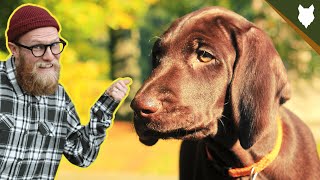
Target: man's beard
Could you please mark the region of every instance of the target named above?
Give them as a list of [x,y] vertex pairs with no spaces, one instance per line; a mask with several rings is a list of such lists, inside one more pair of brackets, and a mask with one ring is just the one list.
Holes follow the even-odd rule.
[[[16,66],[17,80],[18,83],[26,93],[36,96],[46,95],[50,95],[54,94],[58,86],[58,83],[60,71],[60,66],[58,62],[56,61],[44,62],[46,61],[39,61],[35,63],[31,64],[30,62],[28,63],[26,59],[22,56],[20,56],[18,62],[16,62]],[[53,65],[54,71],[50,71],[43,73],[38,73],[37,70],[42,65],[40,64],[44,65],[48,64],[48,63]]]

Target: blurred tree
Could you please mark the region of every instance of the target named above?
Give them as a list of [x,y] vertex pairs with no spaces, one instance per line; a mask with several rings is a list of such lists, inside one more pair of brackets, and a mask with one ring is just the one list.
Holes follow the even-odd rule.
[[111,38],[109,47],[111,55],[111,66],[112,64],[111,75],[112,79],[115,79],[119,77],[131,77],[134,82],[131,86],[130,93],[116,115],[116,119],[129,120],[133,118],[133,113],[130,107],[130,103],[139,87],[141,86],[140,77],[140,70],[138,66],[138,60],[140,57],[140,49],[139,45],[140,35],[138,30],[134,29],[120,29],[116,30],[110,29],[110,36]]
[[126,77],[128,76],[132,78],[134,82],[131,86],[130,94],[126,99],[119,110],[116,114],[116,119],[127,120],[131,120],[133,117],[133,113],[130,107],[130,103],[141,84],[140,75],[141,77],[141,70],[138,63],[141,57],[140,44],[139,46],[140,38],[140,32],[138,28],[143,23],[142,19],[150,5],[156,2],[151,0],[139,0],[123,1],[120,3],[116,0],[109,0],[105,2],[107,9],[107,18],[109,14],[109,18],[108,18],[110,29],[109,33],[110,37],[109,48],[111,55],[111,76],[113,80],[119,77]]
[[8,20],[10,15],[16,7],[20,4],[21,4],[21,0],[11,0],[9,4],[6,0],[0,0],[0,36],[0,51],[7,52],[6,44],[6,40],[5,31],[7,27],[7,20]]

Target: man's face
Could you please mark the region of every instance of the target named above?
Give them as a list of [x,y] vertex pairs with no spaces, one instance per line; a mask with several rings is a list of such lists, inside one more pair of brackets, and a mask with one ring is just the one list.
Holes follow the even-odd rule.
[[[57,89],[60,71],[60,66],[59,61],[60,55],[55,55],[51,53],[50,47],[47,48],[44,55],[40,57],[35,57],[30,50],[22,47],[16,46],[17,47],[15,55],[14,55],[16,60],[15,62],[17,70],[17,80],[22,89],[28,93],[34,95],[49,95],[54,93],[56,89]],[[29,47],[32,46],[42,44],[50,44],[55,42],[59,42],[59,35],[57,29],[53,27],[46,27],[33,30],[20,37],[18,43]]]

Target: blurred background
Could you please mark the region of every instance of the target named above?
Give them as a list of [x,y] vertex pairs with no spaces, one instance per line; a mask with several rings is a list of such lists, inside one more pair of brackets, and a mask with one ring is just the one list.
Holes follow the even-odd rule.
[[320,57],[281,17],[263,0],[202,0],[194,1],[182,0],[178,1],[166,0],[27,0],[0,0],[0,59],[5,60],[9,53],[6,48],[5,33],[8,18],[14,9],[24,3],[34,3],[48,8],[59,21],[62,27],[61,36],[68,40],[68,45],[61,57],[62,70],[60,83],[64,85],[76,106],[82,124],[87,124],[89,117],[89,109],[115,78],[129,76],[134,80],[128,98],[118,110],[113,126],[108,132],[108,136],[102,147],[97,160],[88,168],[79,168],[72,165],[63,159],[56,178],[60,180],[68,179],[105,179],[116,180],[129,179],[178,179],[178,158],[180,141],[175,140],[161,141],[152,147],[147,147],[139,143],[138,138],[134,131],[132,124],[133,115],[129,105],[134,95],[150,72],[151,68],[150,54],[153,43],[176,18],[197,9],[208,6],[222,6],[232,10],[245,17],[267,32],[272,39],[287,69],[292,88],[292,98],[284,105],[292,110],[306,122],[312,130],[315,138],[318,143],[318,153],[320,149]]

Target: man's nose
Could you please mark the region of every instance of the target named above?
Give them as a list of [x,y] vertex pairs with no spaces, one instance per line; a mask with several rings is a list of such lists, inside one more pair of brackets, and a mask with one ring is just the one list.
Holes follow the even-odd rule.
[[42,58],[44,59],[42,60],[51,61],[55,59],[55,57],[51,50],[50,46],[49,45],[46,49],[44,54]]

